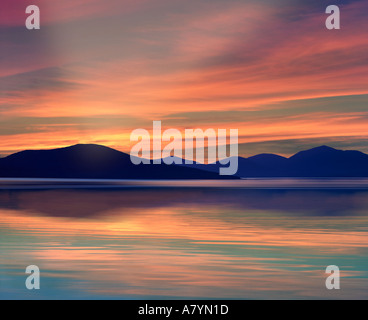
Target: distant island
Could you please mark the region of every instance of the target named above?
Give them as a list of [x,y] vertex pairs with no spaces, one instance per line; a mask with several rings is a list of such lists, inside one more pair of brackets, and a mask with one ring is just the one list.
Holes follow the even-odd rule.
[[236,176],[224,176],[218,175],[220,163],[209,164],[171,165],[162,164],[148,165],[144,164],[138,165],[132,164],[128,154],[100,145],[88,144],[84,145],[80,144],[69,147],[49,150],[29,150],[16,153],[0,159],[0,178],[43,178],[66,179],[199,179],[229,179],[252,178],[277,178],[288,177],[299,178],[368,177],[368,155],[359,151],[347,151],[339,150],[326,146],[322,146],[300,152],[288,158],[273,154],[262,154],[246,158],[238,157],[239,168]]
[[63,179],[161,179],[239,179],[239,177],[231,176],[221,176],[217,173],[190,167],[182,167],[173,165],[159,164],[149,165],[145,164],[135,165],[131,162],[130,155],[104,146],[92,144],[78,144],[78,145],[50,150],[29,150],[16,153],[0,159],[0,177],[5,178],[40,178]]
[[[338,177],[349,178],[368,177],[368,155],[360,151],[346,150],[340,150],[325,146],[321,146],[300,152],[288,158],[273,154],[260,154],[248,158],[238,157],[238,169],[237,176],[245,178],[305,178],[329,178]],[[191,167],[209,171],[218,172],[219,163],[207,165],[199,164],[190,165]]]

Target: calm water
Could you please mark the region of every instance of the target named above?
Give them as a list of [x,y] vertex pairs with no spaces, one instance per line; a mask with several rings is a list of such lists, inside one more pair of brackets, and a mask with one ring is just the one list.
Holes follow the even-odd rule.
[[[188,183],[181,187],[179,183],[156,186],[137,187],[128,184],[124,187],[85,189],[84,185],[72,187],[53,183],[47,187],[29,183],[21,190],[14,182],[3,184],[0,194],[0,298],[38,299],[75,298],[159,299],[163,298],[284,299],[368,298],[368,188],[364,181],[345,181],[345,185],[335,181],[325,181],[321,184],[315,181],[263,181],[233,182],[225,187],[222,181],[208,189],[207,182]],[[29,291],[25,289],[25,267],[36,264],[41,270],[41,290]],[[341,290],[326,290],[325,285],[325,268],[329,265],[338,265],[341,271]]]

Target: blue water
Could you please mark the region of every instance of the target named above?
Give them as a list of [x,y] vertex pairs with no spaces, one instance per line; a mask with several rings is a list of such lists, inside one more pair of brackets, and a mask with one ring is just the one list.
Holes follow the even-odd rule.
[[[0,188],[0,299],[35,299],[84,298],[91,299],[177,299],[181,298],[230,299],[368,299],[368,185],[366,180],[337,179],[331,180],[264,180],[172,182],[95,181],[93,186],[88,181],[1,180]],[[327,265],[338,265],[341,273],[341,290],[327,290],[325,284]],[[29,291],[25,286],[27,265],[37,265],[41,271],[41,289]]]

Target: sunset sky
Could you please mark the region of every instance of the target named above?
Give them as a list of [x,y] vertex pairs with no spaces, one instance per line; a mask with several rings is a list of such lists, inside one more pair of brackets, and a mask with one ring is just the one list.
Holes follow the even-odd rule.
[[[2,0],[0,6],[0,156],[26,149],[48,149],[82,143],[98,143],[128,152],[131,145],[129,138],[131,131],[138,128],[152,129],[152,120],[161,120],[164,128],[239,129],[240,154],[246,156],[267,152],[290,155],[298,151],[323,144],[344,149],[358,149],[368,153],[368,1],[281,0],[33,0]],[[25,8],[31,4],[38,5],[41,12],[41,30],[27,30],[25,26]],[[326,30],[326,7],[331,4],[339,5],[341,12],[341,30]]]

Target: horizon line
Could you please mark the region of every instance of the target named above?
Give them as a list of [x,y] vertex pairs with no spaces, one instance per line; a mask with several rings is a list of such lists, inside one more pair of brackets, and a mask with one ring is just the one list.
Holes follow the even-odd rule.
[[[0,159],[4,159],[10,156],[20,153],[30,151],[50,151],[55,150],[66,149],[79,146],[96,146],[105,148],[119,152],[129,156],[129,153],[105,145],[94,143],[77,143],[75,144],[56,148],[34,149],[28,149],[17,151],[13,153],[6,154],[5,156],[2,156],[0,151]],[[288,159],[297,154],[304,151],[307,151],[319,148],[325,148],[334,150],[339,151],[355,151],[360,152],[368,156],[368,154],[362,151],[355,149],[338,149],[324,144],[313,147],[297,151],[288,157],[280,155],[276,153],[271,153],[265,152],[259,153],[249,156],[242,156],[238,155],[237,157],[247,159],[257,156],[262,155],[273,155],[284,158],[284,159]],[[149,158],[149,160],[153,160],[169,158],[178,158],[183,160],[184,163],[187,159],[184,157],[169,156],[165,157]],[[210,163],[204,163],[197,161],[193,159],[193,164],[215,164],[214,162]],[[224,159],[229,159],[235,157],[228,157],[219,159],[219,158],[215,161],[217,162]],[[138,157],[142,159],[142,157]],[[146,159],[148,158],[143,158]]]

